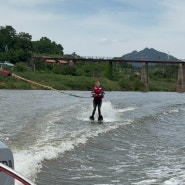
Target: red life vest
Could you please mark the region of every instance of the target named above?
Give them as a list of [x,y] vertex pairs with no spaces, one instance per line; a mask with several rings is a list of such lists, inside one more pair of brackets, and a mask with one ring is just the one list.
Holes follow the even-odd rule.
[[103,90],[102,86],[96,87],[95,85],[94,87],[94,98],[99,99],[103,98]]

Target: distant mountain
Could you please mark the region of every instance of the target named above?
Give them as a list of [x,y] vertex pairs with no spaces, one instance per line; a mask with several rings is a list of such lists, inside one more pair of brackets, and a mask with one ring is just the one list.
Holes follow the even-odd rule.
[[170,55],[169,55],[166,53],[158,51],[152,48],[151,49],[147,48],[145,48],[145,49],[138,52],[136,50],[130,53],[123,55],[122,58],[130,60],[145,60],[162,61],[178,61],[180,60],[176,58]]

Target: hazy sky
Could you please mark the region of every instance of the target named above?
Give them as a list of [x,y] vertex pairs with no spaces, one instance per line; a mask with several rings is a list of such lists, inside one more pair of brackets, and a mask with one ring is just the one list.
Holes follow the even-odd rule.
[[74,52],[82,56],[106,56],[110,57],[121,56],[134,50],[139,51],[147,47],[155,49],[169,54],[181,59],[185,59],[185,0],[0,0],[0,26],[10,25],[18,32],[25,32],[30,34],[34,38],[31,40],[38,40],[42,37],[45,36],[63,46],[65,54],[70,54]]

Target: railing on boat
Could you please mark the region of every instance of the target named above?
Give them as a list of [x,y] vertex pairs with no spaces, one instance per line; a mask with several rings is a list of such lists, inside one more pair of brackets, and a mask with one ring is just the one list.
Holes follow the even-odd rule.
[[1,163],[0,164],[0,172],[2,172],[15,179],[22,183],[24,185],[36,185],[36,184],[32,182],[28,179],[22,176],[22,175],[15,171],[11,168]]

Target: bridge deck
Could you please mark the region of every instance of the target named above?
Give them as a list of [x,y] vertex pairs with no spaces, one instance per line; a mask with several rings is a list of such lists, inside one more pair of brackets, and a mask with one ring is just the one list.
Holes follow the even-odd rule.
[[132,63],[159,63],[174,64],[185,63],[185,62],[180,60],[178,61],[171,61],[167,60],[169,61],[159,60],[146,60],[130,59],[126,59],[114,58],[110,58],[106,57],[108,58],[88,57],[90,58],[86,57],[79,58],[73,57],[46,57],[48,56],[44,57],[35,56],[31,58],[40,59],[50,60],[48,59],[55,60],[63,60],[70,61],[70,60],[74,62],[80,61],[89,62],[87,61],[92,62],[115,62]]

